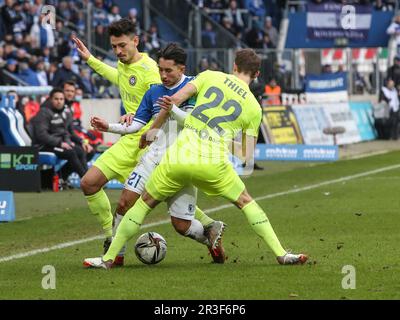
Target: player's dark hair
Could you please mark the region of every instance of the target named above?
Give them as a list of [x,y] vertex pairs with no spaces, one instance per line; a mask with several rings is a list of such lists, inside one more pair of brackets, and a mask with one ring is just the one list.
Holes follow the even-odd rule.
[[259,71],[261,64],[261,59],[256,53],[254,50],[247,48],[246,49],[242,49],[236,52],[235,63],[238,69],[238,72],[250,75],[251,78],[255,78],[258,71]]
[[158,61],[161,57],[162,58],[166,60],[172,60],[177,64],[184,65],[186,64],[187,56],[185,50],[176,43],[169,43],[166,47],[158,51],[157,58]]
[[64,96],[64,93],[62,89],[60,88],[54,88],[50,93],[49,95],[50,99],[57,93],[62,93]]
[[134,36],[132,35],[137,35],[137,31],[136,24],[127,18],[123,18],[115,22],[111,23],[108,29],[109,36],[112,36],[119,37],[123,35]]

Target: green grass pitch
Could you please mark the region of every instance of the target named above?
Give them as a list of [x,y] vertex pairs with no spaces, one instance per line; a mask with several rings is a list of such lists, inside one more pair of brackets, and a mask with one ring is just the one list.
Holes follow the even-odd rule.
[[[264,209],[284,247],[309,254],[309,262],[302,266],[280,266],[264,243],[254,234],[241,212],[232,206],[209,213],[213,218],[225,221],[228,226],[223,241],[228,258],[224,265],[212,264],[206,248],[176,233],[169,222],[140,230],[157,232],[165,237],[168,243],[167,257],[160,264],[152,266],[143,265],[134,255],[133,244],[139,234],[129,242],[125,268],[107,270],[87,270],[82,267],[83,258],[102,255],[102,240],[98,239],[17,259],[3,261],[8,257],[18,254],[100,235],[99,224],[88,211],[84,198],[79,190],[56,193],[16,194],[17,222],[0,224],[0,299],[258,299],[399,299],[400,244],[400,167],[389,168],[399,164],[400,152],[359,159],[323,164],[267,162],[261,163],[266,169],[244,180],[250,192]],[[47,265],[55,266],[56,274],[56,290],[43,290],[42,285],[42,268]],[[225,199],[209,198],[200,193],[199,206],[206,210],[226,204]],[[355,289],[344,289],[341,285],[348,273],[342,273],[343,266],[353,266],[355,271]],[[163,204],[147,217],[146,223],[169,220]],[[120,191],[108,191],[113,206],[117,201]],[[343,177],[350,177],[346,180],[337,181]],[[381,168],[380,172],[371,173]]]

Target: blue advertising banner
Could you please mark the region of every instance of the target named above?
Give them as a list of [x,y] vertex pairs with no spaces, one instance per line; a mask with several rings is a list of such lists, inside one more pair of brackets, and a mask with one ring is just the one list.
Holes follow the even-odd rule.
[[374,126],[373,107],[370,102],[350,102],[350,108],[357,125],[360,136],[363,141],[367,141],[376,139],[377,135]]
[[310,39],[327,39],[344,38],[351,39],[354,41],[367,41],[372,18],[372,6],[352,4],[353,5],[345,5],[333,2],[325,2],[320,4],[316,4],[309,2],[307,5],[307,37]]
[[338,146],[298,145],[279,145],[257,144],[255,152],[255,159],[261,161],[265,160],[272,161],[309,161],[313,162],[326,161],[337,161],[339,157],[338,150]]
[[[309,38],[307,24],[307,12],[295,12],[293,13],[289,13],[289,26],[286,39],[285,48],[332,48],[336,46],[334,37],[326,39],[322,38]],[[388,47],[389,36],[385,31],[390,24],[393,18],[394,10],[389,11],[372,11],[372,15],[371,26],[374,27],[369,29],[368,38],[362,41],[350,38],[349,40],[348,47],[355,48],[359,48],[360,46],[367,47]]]
[[306,76],[306,85],[305,90],[306,98],[308,103],[340,102],[348,102],[347,81],[347,73],[343,72],[339,73],[333,73],[317,75],[310,74]]
[[316,75],[310,74],[306,75],[306,84],[305,91],[312,93],[321,93],[343,91],[347,91],[347,72],[339,72],[341,73],[325,74]]
[[0,222],[10,222],[15,220],[15,209],[14,196],[13,192],[9,191],[0,191]]

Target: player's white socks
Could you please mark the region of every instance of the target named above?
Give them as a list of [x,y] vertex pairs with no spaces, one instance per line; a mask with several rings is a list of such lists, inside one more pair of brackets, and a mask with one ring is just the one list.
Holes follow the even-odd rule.
[[202,244],[207,245],[208,245],[208,240],[206,236],[205,238],[204,232],[204,228],[200,221],[194,219],[191,221],[191,225],[187,231],[186,230],[185,236],[193,239]]
[[[113,229],[113,238],[115,237],[117,229],[124,216],[117,213],[116,214],[114,218]],[[118,254],[118,256],[124,256],[126,252],[126,245],[124,245]]]

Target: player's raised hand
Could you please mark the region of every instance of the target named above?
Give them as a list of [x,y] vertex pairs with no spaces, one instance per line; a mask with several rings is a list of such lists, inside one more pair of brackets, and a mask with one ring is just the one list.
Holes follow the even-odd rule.
[[107,132],[109,128],[109,126],[108,122],[101,118],[94,116],[96,117],[92,117],[90,121],[92,127],[97,130],[100,131]]
[[123,124],[125,123],[127,127],[131,125],[133,121],[135,114],[133,113],[128,113],[120,117],[120,123]]
[[79,54],[84,61],[86,61],[90,58],[91,54],[90,52],[84,44],[79,38],[75,37],[74,36],[73,40],[75,43]]
[[169,112],[170,111],[171,111],[173,104],[171,97],[169,96],[164,95],[164,96],[158,99],[157,102],[160,107],[161,108]]

